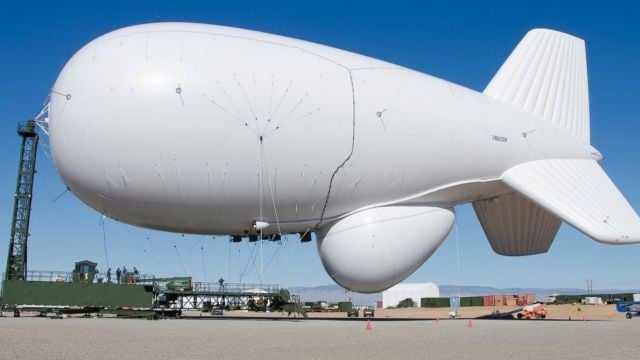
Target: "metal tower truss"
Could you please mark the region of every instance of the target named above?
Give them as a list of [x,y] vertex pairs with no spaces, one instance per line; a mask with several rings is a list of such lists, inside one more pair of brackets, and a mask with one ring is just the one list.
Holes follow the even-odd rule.
[[27,269],[27,242],[29,234],[29,226],[32,196],[36,161],[36,155],[38,140],[38,135],[35,131],[35,120],[30,120],[18,124],[17,132],[22,138],[21,152],[20,155],[16,190],[15,194],[11,234],[5,276],[5,280],[25,280]]
[[48,130],[49,122],[49,115],[50,103],[47,99],[47,101],[42,108],[38,114],[34,119],[35,125],[37,125],[43,132],[48,138],[49,134],[49,128]]

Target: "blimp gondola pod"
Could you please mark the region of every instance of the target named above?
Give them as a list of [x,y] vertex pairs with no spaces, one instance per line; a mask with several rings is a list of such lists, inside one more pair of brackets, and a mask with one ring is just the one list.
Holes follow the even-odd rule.
[[323,265],[332,279],[347,289],[355,289],[363,293],[373,293],[386,289],[403,280],[411,274],[433,254],[443,241],[452,227],[455,217],[454,209],[420,206],[388,206],[361,211],[337,222],[332,226],[323,227],[317,243],[319,252]]
[[547,252],[563,219],[598,241],[617,243],[640,242],[639,218],[597,163],[602,157],[589,143],[589,114],[584,41],[568,35],[539,28],[528,33],[482,94],[431,76],[371,58],[299,40],[246,30],[202,24],[158,23],[123,28],[95,39],[76,53],[65,66],[52,89],[49,112],[52,156],[63,180],[80,199],[102,214],[131,224],[174,232],[250,236],[316,232],[321,260],[335,281],[354,291],[371,292],[383,290],[406,278],[436,250],[453,226],[453,205],[471,201],[493,248],[503,255],[526,255]]

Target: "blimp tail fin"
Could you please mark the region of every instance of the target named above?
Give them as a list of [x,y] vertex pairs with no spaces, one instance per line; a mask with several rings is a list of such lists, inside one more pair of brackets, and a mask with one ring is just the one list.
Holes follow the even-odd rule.
[[523,196],[597,241],[610,244],[640,243],[640,218],[597,162],[589,159],[552,159],[531,162],[518,165],[506,171],[501,177],[504,182]]
[[472,202],[474,209],[492,248],[498,254],[510,256],[520,256],[544,253],[548,251],[562,222],[559,218],[517,193],[510,193],[499,197]]
[[542,118],[562,129],[580,138],[586,143],[590,143],[590,122],[587,71],[585,45],[583,40],[560,32],[544,29],[535,29],[528,32],[508,58],[485,89],[484,94]]

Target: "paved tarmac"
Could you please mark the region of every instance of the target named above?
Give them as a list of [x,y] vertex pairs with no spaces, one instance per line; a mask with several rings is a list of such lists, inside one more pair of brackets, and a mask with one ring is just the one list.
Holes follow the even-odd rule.
[[636,359],[640,351],[636,340],[640,338],[640,319],[604,321],[494,320],[463,320],[397,321],[371,322],[371,330],[366,330],[367,321],[291,320],[137,320],[108,318],[72,318],[60,319],[0,317],[0,358],[5,359],[228,359],[528,359]]

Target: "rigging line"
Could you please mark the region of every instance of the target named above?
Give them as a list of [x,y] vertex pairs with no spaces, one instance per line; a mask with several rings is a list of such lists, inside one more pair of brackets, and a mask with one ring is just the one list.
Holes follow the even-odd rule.
[[303,114],[296,118],[290,121],[281,124],[272,129],[267,133],[266,132],[265,137],[268,137],[276,131],[295,123],[300,120],[302,120],[311,116],[316,112],[320,110],[319,108],[315,110],[304,114]]
[[192,275],[190,276],[194,276],[195,274],[194,270],[193,272],[192,261],[189,261],[188,264],[190,269],[190,273],[188,273]]
[[68,100],[72,99],[71,98],[71,94],[66,94],[53,90],[51,90],[50,93],[62,96],[66,98]]
[[297,249],[297,247],[301,245],[303,243],[300,241],[296,242],[295,242],[293,247],[291,247],[291,248],[287,254],[287,255],[291,255],[292,252]]
[[[243,97],[249,108],[257,124],[258,121],[256,113],[253,108],[243,87],[241,83],[238,79],[236,74],[234,74],[234,78],[236,78],[237,84]],[[259,123],[257,128],[258,132],[260,131],[259,127]]]
[[211,179],[211,171],[209,161],[207,156],[205,154],[207,173],[207,182],[208,198],[211,203],[214,203],[215,199],[214,201],[212,190]]
[[[275,217],[276,223],[278,230],[278,235],[282,235],[281,227],[278,215],[277,207],[276,207],[274,190],[272,185],[268,171],[267,172],[267,183],[268,185]],[[268,165],[266,159],[264,148],[262,142],[261,145],[261,152],[262,162],[267,169],[268,169]],[[276,175],[277,177],[277,173],[276,171]]]
[[[264,172],[263,156],[264,150],[263,139],[262,134],[259,139],[260,142],[259,147],[260,154],[259,165],[259,215],[260,221],[263,221],[263,206],[264,178],[263,180]],[[261,226],[259,230],[259,241],[260,263],[259,261],[260,270],[258,274],[260,284],[262,284],[263,270],[263,239],[262,241],[263,233],[263,226]]]
[[157,263],[165,268],[165,269],[169,270],[171,274],[177,274],[178,272],[178,271],[162,262],[150,254],[148,253],[146,249],[143,249],[143,253],[151,259]]
[[267,115],[268,113],[268,121],[272,120],[271,119],[271,113],[273,102],[274,81],[274,75],[272,72],[271,77],[271,85],[269,101],[269,105]]
[[[93,232],[96,230],[92,226],[85,222],[80,221],[78,217],[73,215],[64,209],[64,207],[60,207],[56,202],[57,198],[51,202],[52,206],[59,211],[57,212],[62,215],[65,219],[68,222],[72,225],[77,229],[81,229],[88,233]],[[49,199],[53,198],[53,187],[58,187],[57,184],[52,186],[52,180],[49,171],[42,171],[44,172],[39,172],[40,180],[44,185],[45,190]],[[52,162],[53,165],[55,170],[55,164]]]
[[460,265],[459,244],[459,235],[458,231],[457,216],[456,219],[455,227],[456,245],[456,259],[457,273],[458,293],[458,299],[460,298],[461,292],[461,284]]
[[106,263],[107,263],[107,267],[110,268],[110,264],[108,254],[106,242],[106,238],[105,221],[104,223],[105,215],[103,214],[101,214],[100,225],[101,223],[103,238],[103,243],[105,255]]
[[177,247],[174,243],[174,248],[180,262],[182,268],[185,275],[186,276],[188,276],[187,272],[181,257]]
[[189,248],[188,252],[190,253],[194,247],[195,247],[204,239],[204,235],[200,235],[200,237],[198,241],[196,242]]
[[242,113],[240,112],[238,107],[233,100],[229,95],[225,88],[223,88],[219,81],[216,81],[221,91],[225,96],[229,102],[230,102],[237,114],[239,119],[243,119],[244,117]]
[[[288,257],[288,255],[287,251],[284,251],[283,253],[284,257],[285,267],[287,271],[288,281],[288,285],[292,284],[291,269]],[[294,249],[297,247],[298,243],[297,243],[293,246],[293,250]],[[292,251],[288,252],[291,253],[291,252]]]
[[252,74],[253,94],[253,103],[255,106],[258,113],[260,109],[260,105],[258,102],[258,90],[257,86],[255,70],[252,70],[251,74]]
[[278,111],[280,107],[280,106],[287,95],[291,86],[293,82],[293,80],[291,80],[282,94],[275,108],[271,114],[270,112],[269,118],[273,118],[274,116]]
[[231,239],[228,240],[227,253],[227,279],[231,280]]
[[156,162],[155,164],[154,162],[154,167],[157,173],[157,175],[160,181],[161,187],[164,193],[165,197],[168,197],[168,193],[167,192],[165,183],[164,178],[161,171],[159,164]]
[[128,233],[131,238],[135,240],[136,243],[144,252],[145,250],[144,246],[138,242],[139,240],[139,238],[137,234],[133,233],[129,226],[125,226],[124,228]]
[[[169,270],[171,274],[176,274],[179,272],[167,265],[150,254],[140,242],[139,243],[140,240],[138,235],[134,233],[130,226],[124,226],[124,227],[134,242],[141,248],[142,252],[152,260],[154,261],[165,268],[165,269]],[[150,240],[148,236],[147,239],[149,239]]]
[[354,152],[355,140],[356,116],[355,91],[352,72],[348,69],[351,86],[352,94],[352,140],[350,152],[349,154],[343,161],[334,171],[331,176],[329,183],[329,189],[328,189],[321,215],[319,220],[315,227],[317,228],[323,221],[330,196],[334,179],[337,174],[346,164],[351,158]]
[[[189,270],[190,270],[188,274],[191,274],[191,276],[195,276],[195,271],[194,273],[193,267],[192,265],[193,261],[188,261],[187,263],[189,266]],[[188,250],[188,254],[190,255],[191,254],[191,250],[193,247],[192,245],[192,248]],[[181,237],[184,238],[185,236],[185,234],[182,234]],[[201,238],[196,244],[203,238],[201,236]]]
[[274,259],[276,254],[280,253],[280,250],[285,249],[282,253],[282,260],[284,263],[287,273],[289,283],[291,283],[291,273],[288,261],[286,248],[288,243],[290,242],[290,240],[288,236],[283,236],[281,240],[279,241],[278,242],[279,247],[270,260],[267,266],[268,269],[268,267]]
[[[242,120],[243,116],[241,112],[239,110],[237,106],[233,101],[225,89],[222,89],[221,85],[218,82],[218,84],[221,88],[222,92],[238,114],[238,116],[233,116],[236,117],[241,123],[241,124],[248,128],[257,136],[258,134],[259,129],[254,129],[250,127],[247,121]],[[226,112],[230,114],[232,114],[220,105],[215,102],[216,101],[210,100],[216,105],[217,105]]]
[[203,273],[204,277],[204,281],[207,282],[207,276],[206,267],[204,251],[204,247],[202,246],[200,247],[201,251],[202,259]]
[[282,124],[286,124],[289,118],[302,103],[307,99],[309,94],[307,92],[302,98],[298,100],[298,101],[290,110],[282,120]]
[[252,249],[249,244],[250,243],[246,243],[248,248],[249,248],[249,256],[241,272],[241,277],[244,277],[250,271],[246,270],[249,268],[249,263],[253,260],[252,265],[253,263],[253,268],[255,268],[255,259],[253,255],[255,247],[255,245]]
[[[240,265],[241,251],[240,247],[239,249],[238,247],[238,257],[237,264]],[[242,279],[243,275],[241,270],[238,274],[239,278],[239,283],[242,283]],[[238,270],[240,269],[238,266]]]
[[313,275],[315,275],[322,265],[323,264],[318,264],[314,270],[311,273],[301,280],[290,286],[293,287],[294,287],[304,283],[307,280]]
[[276,255],[279,253],[282,248],[282,245],[280,245],[276,251],[273,254],[265,267],[265,270],[267,270],[271,264]]
[[[234,118],[239,122],[242,127],[248,127],[248,123],[247,123],[224,107],[216,102],[215,100],[209,99],[209,101],[215,105],[223,111]],[[254,130],[249,127],[254,133],[255,134],[257,134]]]
[[55,168],[55,162],[54,162],[50,152],[50,147],[46,142],[42,140],[42,136],[41,138],[40,136],[38,142],[40,146],[39,145],[38,150],[45,155],[46,158],[52,163],[54,168]]
[[64,195],[71,190],[70,187],[67,186],[65,190],[52,200],[53,204],[54,203]]
[[[308,99],[310,93],[305,93],[303,97],[298,100],[288,112],[285,116],[274,125],[275,127],[267,133],[268,128],[271,124],[271,116],[263,131],[266,137],[271,134],[277,130],[296,121],[306,117],[312,115],[316,110],[310,112],[302,115],[297,118],[290,121],[287,121],[291,116],[298,108],[298,107]],[[280,102],[274,113],[279,109],[281,102]]]
[[294,283],[292,279],[290,266],[289,259],[289,255],[291,255],[295,249],[296,249],[303,243],[299,241],[297,241],[294,245],[289,251],[288,254],[286,251],[282,253],[285,255],[285,265],[287,268],[287,270],[289,278],[289,283],[290,287],[293,287],[303,283],[304,282],[312,276],[316,274],[319,269],[322,265],[323,264],[320,264],[304,278],[298,282]]
[[260,255],[259,262],[259,273],[258,270],[255,266],[255,260],[254,263],[254,268],[255,268],[259,278],[259,283],[262,284],[263,274],[263,239],[262,241],[263,233],[263,229],[260,229],[259,234],[260,232],[259,240],[258,238],[259,244],[259,251]]

